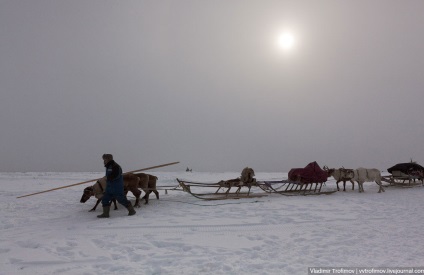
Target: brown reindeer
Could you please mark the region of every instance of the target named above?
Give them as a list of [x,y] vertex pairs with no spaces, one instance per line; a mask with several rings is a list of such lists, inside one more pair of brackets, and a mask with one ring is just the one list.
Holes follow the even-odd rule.
[[[84,189],[84,192],[81,198],[80,202],[85,203],[91,196],[95,196],[98,199],[94,207],[90,211],[94,211],[100,202],[103,196],[104,191],[106,188],[106,177],[103,177],[96,182],[93,186],[90,186]],[[140,179],[132,173],[123,174],[124,191],[125,195],[130,191],[136,198],[134,205],[134,207],[140,207],[140,203],[139,203],[141,192],[138,188],[139,183]],[[115,211],[117,208],[116,201],[113,200],[115,207]]]
[[136,175],[139,179],[139,181],[138,188],[142,189],[145,193],[145,195],[141,198],[145,200],[145,204],[148,204],[149,198],[150,193],[155,193],[157,199],[159,199],[159,193],[156,186],[158,178],[155,176],[150,174],[140,173],[138,173],[133,175]]
[[[90,197],[95,196],[97,199],[95,206],[91,209],[88,211],[91,212],[95,211],[100,202],[101,202],[105,188],[106,188],[106,184],[102,185],[99,181],[95,181],[97,182],[92,186],[86,187],[83,192],[83,194],[80,200],[80,203],[85,203]],[[112,199],[112,203],[114,204],[114,210],[118,210],[117,204],[115,199]]]

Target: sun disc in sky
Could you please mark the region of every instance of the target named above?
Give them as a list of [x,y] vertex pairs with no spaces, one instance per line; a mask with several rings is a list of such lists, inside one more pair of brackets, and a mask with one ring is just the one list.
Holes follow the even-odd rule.
[[280,48],[284,50],[289,50],[293,48],[295,44],[295,38],[293,34],[289,32],[284,32],[279,35],[277,39],[277,43]]

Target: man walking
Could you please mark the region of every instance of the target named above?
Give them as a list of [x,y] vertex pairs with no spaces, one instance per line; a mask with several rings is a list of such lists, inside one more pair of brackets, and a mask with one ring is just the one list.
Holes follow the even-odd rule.
[[136,213],[130,201],[128,201],[124,193],[123,177],[122,172],[120,165],[115,162],[111,154],[105,154],[102,156],[106,170],[107,185],[102,199],[103,214],[96,216],[99,218],[109,218],[110,206],[114,197],[119,203],[127,208],[129,212],[128,215],[131,216]]

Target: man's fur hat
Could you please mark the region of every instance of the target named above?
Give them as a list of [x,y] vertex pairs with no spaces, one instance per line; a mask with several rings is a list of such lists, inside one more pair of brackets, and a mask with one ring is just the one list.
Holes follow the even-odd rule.
[[103,157],[102,155],[103,160],[107,160],[108,161],[113,160],[113,155],[111,154],[103,154]]

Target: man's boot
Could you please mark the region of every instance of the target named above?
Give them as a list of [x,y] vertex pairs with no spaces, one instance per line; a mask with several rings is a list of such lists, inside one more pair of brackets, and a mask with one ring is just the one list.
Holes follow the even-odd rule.
[[132,215],[136,214],[136,212],[133,207],[131,203],[130,202],[126,208],[128,209],[128,212],[129,210],[128,216],[132,216]]
[[109,218],[110,206],[104,206],[103,209],[103,214],[96,216],[99,218]]

